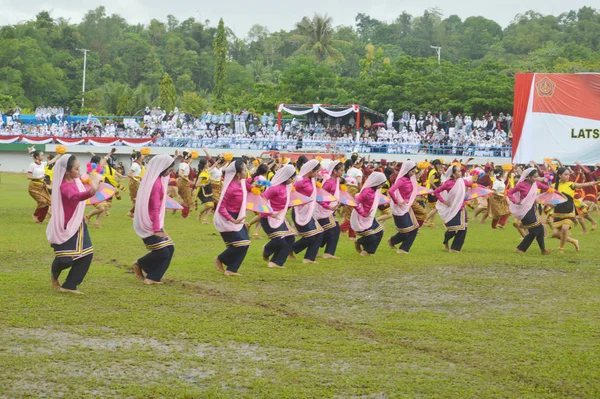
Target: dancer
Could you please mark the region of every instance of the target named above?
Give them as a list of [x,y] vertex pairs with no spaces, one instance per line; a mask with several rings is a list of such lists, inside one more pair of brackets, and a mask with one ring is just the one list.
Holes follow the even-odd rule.
[[338,200],[330,203],[319,203],[315,208],[315,216],[318,223],[324,231],[322,236],[321,247],[325,247],[325,251],[323,255],[323,259],[341,259],[335,255],[340,235],[340,227],[334,216],[335,211],[340,207],[340,178],[343,174],[344,170],[344,165],[338,160],[334,160],[327,165],[327,171],[330,177],[329,179],[325,181],[322,188]]
[[250,238],[245,224],[247,197],[247,191],[251,190],[252,186],[247,181],[247,170],[245,165],[242,160],[237,160],[229,164],[225,171],[225,175],[221,197],[215,209],[214,222],[215,227],[220,233],[226,245],[226,249],[214,259],[216,268],[226,276],[240,276],[238,270],[246,255],[250,245]]
[[[52,264],[51,273],[52,286],[62,292],[77,294],[82,294],[77,288],[83,280],[89,269],[93,256],[93,247],[84,218],[85,208],[85,201],[97,192],[100,182],[100,175],[95,173],[90,176],[90,187],[87,191],[80,179],[80,164],[74,155],[67,154],[60,158],[54,167],[52,191],[52,215],[46,231],[47,238],[55,252],[55,258]],[[61,286],[58,279],[62,271],[71,268],[65,281]]]
[[188,150],[184,150],[181,155],[182,155],[182,159],[179,165],[177,183],[178,193],[182,200],[182,207],[183,205],[182,216],[183,218],[187,218],[189,216],[190,210],[193,204],[193,199],[191,190],[189,177],[190,175],[190,164],[192,157],[192,153]]
[[131,156],[132,163],[131,168],[128,174],[129,182],[129,190],[130,196],[133,206],[127,215],[132,218],[134,214],[137,192],[139,188],[141,179],[144,175],[145,171],[145,167],[142,163],[144,156],[140,151],[134,150]]
[[599,183],[595,181],[584,183],[574,183],[570,181],[570,170],[562,166],[558,168],[555,177],[555,189],[565,197],[567,201],[555,206],[554,211],[552,225],[553,233],[552,237],[560,240],[559,252],[564,252],[564,245],[566,241],[573,244],[576,250],[579,251],[579,241],[570,237],[570,231],[573,226],[575,218],[574,194],[576,189],[586,187],[590,187]]
[[523,253],[527,251],[535,238],[540,248],[542,255],[550,254],[552,250],[547,250],[545,246],[544,235],[544,228],[541,222],[536,198],[539,190],[543,192],[547,191],[550,187],[542,183],[536,168],[532,167],[525,170],[522,174],[516,186],[512,189],[508,191],[507,196],[511,203],[509,204],[510,210],[514,217],[521,222],[519,229],[523,229],[527,230],[527,234],[523,236],[522,242],[518,245],[514,252]]
[[147,285],[163,284],[161,281],[171,262],[174,252],[174,243],[164,229],[164,221],[167,192],[167,186],[170,178],[170,174],[174,167],[174,159],[169,155],[164,154],[156,156],[150,160],[145,176],[140,184],[135,205],[134,220],[134,229],[150,252],[133,263],[133,269],[137,278]]
[[[261,163],[256,168],[248,180],[251,184],[260,181],[266,181],[266,175],[269,171],[269,167],[267,164]],[[263,238],[259,235],[260,225],[260,213],[255,212],[255,215],[247,225],[249,232],[252,226],[252,225],[256,225],[252,238],[259,239]],[[264,191],[264,187],[257,187],[260,189]]]
[[[428,172],[426,184],[426,188],[433,190],[437,189],[440,185],[440,181],[443,170],[443,163],[438,159],[434,159],[431,164],[433,168]],[[431,208],[424,222],[424,224],[430,227],[434,227],[435,225],[434,218],[438,211],[436,205],[438,198],[433,194],[428,194],[428,203]]]
[[198,174],[195,185],[198,189],[197,197],[199,198],[203,206],[200,211],[197,217],[197,221],[202,221],[202,224],[209,224],[207,218],[210,211],[214,209],[214,202],[212,188],[210,181],[210,175],[208,171],[208,163],[207,159],[200,159],[198,166],[199,174]]
[[32,216],[35,223],[41,224],[45,219],[51,206],[51,196],[45,181],[45,168],[53,164],[59,159],[60,155],[53,158],[47,162],[43,162],[44,153],[41,151],[37,151],[34,147],[28,148],[33,160],[28,169],[27,178],[30,182],[28,187],[28,191],[31,197],[37,202],[37,206]]
[[382,199],[381,188],[387,180],[384,174],[380,172],[373,172],[366,180],[359,194],[356,198],[357,207],[352,211],[351,218],[351,226],[359,238],[355,242],[355,249],[362,256],[369,256],[375,254],[378,247],[383,236],[384,227],[378,223],[375,217],[380,199]]
[[408,254],[413,243],[418,233],[419,225],[412,207],[415,201],[418,192],[416,176],[416,165],[412,160],[403,162],[397,178],[394,184],[388,192],[392,199],[391,204],[392,212],[397,230],[396,234],[388,240],[388,243],[393,250],[397,244],[401,243],[400,247],[396,252],[400,254]]
[[323,229],[315,220],[313,216],[317,205],[316,200],[316,182],[315,178],[321,167],[318,159],[313,159],[303,164],[299,174],[303,178],[294,184],[296,191],[312,199],[312,201],[306,204],[298,206],[292,209],[292,219],[299,234],[302,238],[294,243],[290,257],[294,259],[295,255],[306,249],[303,263],[310,264],[316,264],[315,259],[321,244]]
[[[483,214],[480,223],[484,224],[489,215],[489,205],[487,197],[479,197],[473,202],[477,202],[477,207],[473,216],[476,221],[478,219],[478,215]],[[483,175],[479,176],[476,181],[477,185],[483,187],[492,189],[493,185],[493,181],[492,176],[493,172],[493,168],[492,164],[488,163],[484,166],[484,171]]]
[[[436,207],[445,224],[447,230],[443,242],[445,250],[452,253],[460,253],[466,237],[467,229],[467,214],[464,208],[464,202],[466,190],[465,186],[472,187],[472,182],[462,178],[462,172],[460,167],[452,164],[444,174],[445,182],[434,191],[434,194],[438,200]],[[453,240],[450,248],[449,244],[449,240]],[[441,192],[445,192],[444,196]]]
[[494,192],[488,199],[488,213],[492,220],[492,229],[498,229],[496,228],[504,229],[506,223],[510,214],[509,205],[507,198],[504,194],[506,189],[506,183],[508,179],[508,171],[506,171],[501,174],[498,174],[494,180],[492,188]]
[[[93,209],[85,218],[87,224],[91,223],[91,218],[95,216],[97,217],[93,226],[95,228],[100,228],[100,222],[104,216],[108,215],[108,210],[110,206],[109,200],[105,200],[93,205]],[[100,164],[101,160],[100,156],[93,155],[90,161],[91,163]],[[101,176],[101,182],[105,180],[105,176]]]
[[268,261],[268,268],[283,268],[293,246],[295,232],[291,230],[286,220],[286,216],[291,193],[296,174],[295,166],[288,164],[280,168],[276,173],[271,181],[271,187],[266,190],[262,195],[269,201],[270,205],[273,210],[273,214],[268,216],[266,215],[261,216],[261,225],[270,240],[263,248],[263,260]]

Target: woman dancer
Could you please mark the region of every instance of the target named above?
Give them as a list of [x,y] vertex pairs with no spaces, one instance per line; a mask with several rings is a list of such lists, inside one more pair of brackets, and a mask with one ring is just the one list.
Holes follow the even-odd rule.
[[182,200],[182,207],[183,205],[182,216],[183,218],[187,218],[189,216],[190,210],[193,204],[193,200],[192,193],[190,187],[190,182],[189,178],[190,174],[190,164],[192,157],[192,153],[188,150],[184,150],[182,153],[182,159],[179,165],[178,175],[177,182],[178,193]]
[[[467,214],[464,206],[464,202],[466,190],[465,186],[471,187],[473,182],[462,178],[462,172],[460,167],[455,165],[451,165],[444,175],[445,181],[441,186],[434,190],[434,194],[438,200],[436,207],[445,224],[447,230],[443,242],[445,250],[452,253],[460,253],[466,237],[467,229]],[[449,245],[449,241],[453,239],[451,247]],[[444,196],[441,192],[445,192]]]
[[[105,200],[98,203],[93,206],[94,209],[88,214],[85,218],[87,224],[91,223],[91,218],[95,216],[97,217],[93,226],[95,228],[100,228],[100,222],[104,216],[108,215],[108,210],[110,206],[109,200]],[[101,160],[100,156],[93,155],[90,161],[91,163],[100,164]],[[101,176],[101,181],[105,180],[105,176]]]
[[325,251],[323,255],[323,259],[340,259],[335,255],[340,235],[340,227],[334,216],[335,211],[340,207],[340,178],[344,172],[344,164],[337,160],[330,162],[327,166],[327,171],[330,177],[324,184],[322,188],[338,200],[330,203],[319,203],[315,208],[315,216],[318,223],[324,231],[322,236],[321,247],[325,247]]
[[303,263],[310,264],[316,264],[315,259],[321,244],[323,229],[315,220],[313,216],[317,205],[316,200],[316,182],[315,178],[321,167],[318,159],[313,159],[303,164],[299,175],[303,178],[294,184],[294,186],[297,192],[311,198],[313,200],[306,204],[295,207],[292,211],[292,218],[299,234],[302,238],[294,243],[290,257],[295,259],[295,255],[306,249]]
[[417,167],[413,161],[404,161],[402,165],[395,183],[388,192],[392,200],[391,203],[392,212],[397,230],[397,234],[390,238],[388,243],[392,249],[396,249],[395,245],[402,243],[396,253],[403,254],[408,254],[418,232],[419,224],[417,220],[412,207],[415,201],[418,192],[416,176]]
[[134,219],[134,229],[143,241],[149,253],[134,262],[133,269],[137,278],[147,285],[162,284],[161,280],[170,265],[174,252],[174,245],[168,234],[164,230],[164,221],[168,182],[174,166],[174,159],[169,155],[164,154],[156,156],[150,160],[145,176],[139,187],[135,206]]
[[[443,166],[441,161],[438,159],[432,160],[432,169],[428,172],[426,184],[426,188],[434,190],[440,186],[440,181],[443,170]],[[423,224],[433,227],[435,226],[434,220],[435,216],[438,212],[436,205],[438,198],[433,194],[428,194],[428,202],[431,209],[428,214]]]
[[273,210],[273,214],[268,216],[265,215],[261,216],[261,225],[270,240],[263,248],[263,260],[268,262],[268,268],[283,268],[293,246],[295,233],[290,228],[286,220],[286,216],[291,193],[296,174],[295,166],[288,164],[280,168],[276,173],[271,181],[271,187],[266,190],[263,195],[270,203],[270,205]]
[[378,247],[383,236],[384,227],[378,223],[375,217],[380,199],[382,196],[380,190],[387,180],[384,174],[380,172],[373,172],[368,177],[356,199],[357,207],[352,211],[351,218],[351,226],[359,238],[355,242],[355,250],[363,256],[369,256],[375,254]]
[[197,220],[202,222],[202,224],[207,224],[209,223],[207,219],[208,214],[214,207],[214,202],[211,183],[210,182],[210,175],[208,171],[208,162],[206,158],[199,161],[198,167],[199,173],[197,177],[195,185],[198,189],[198,193],[197,195],[203,206],[198,215]]
[[535,238],[540,248],[542,255],[550,254],[552,250],[547,250],[545,246],[544,235],[544,228],[541,222],[536,198],[539,190],[543,192],[548,190],[549,188],[546,184],[542,183],[536,168],[532,167],[525,170],[522,174],[516,186],[512,189],[508,191],[507,196],[511,202],[509,205],[511,212],[516,219],[520,220],[521,224],[519,228],[527,230],[527,234],[523,238],[521,242],[517,247],[514,252],[519,253],[525,253]]
[[[80,164],[74,155],[66,155],[61,157],[54,167],[52,193],[52,215],[46,231],[47,238],[55,252],[55,258],[52,264],[51,275],[52,286],[62,292],[77,294],[82,294],[77,288],[83,280],[89,269],[93,256],[93,248],[87,227],[84,221],[85,201],[97,192],[100,182],[100,175],[94,173],[90,177],[90,187],[87,191],[80,179]],[[69,268],[71,269],[65,281],[61,286],[58,279],[62,271]]]
[[567,198],[567,201],[555,206],[553,216],[553,220],[551,225],[553,230],[553,237],[560,240],[559,252],[564,252],[564,243],[568,242],[574,245],[576,251],[579,251],[579,241],[570,237],[570,231],[572,228],[576,217],[575,213],[574,200],[575,190],[579,188],[588,187],[599,184],[595,180],[587,183],[574,183],[570,181],[570,170],[564,167],[559,167],[556,173],[555,180],[555,189],[565,197]]
[[145,167],[142,163],[144,157],[140,151],[134,150],[131,156],[132,162],[131,168],[128,174],[129,182],[129,190],[130,196],[133,206],[127,215],[133,219],[135,208],[136,198],[137,194],[140,184],[140,182],[145,172]]
[[509,205],[507,198],[504,194],[506,189],[506,184],[508,181],[508,170],[500,174],[497,175],[493,183],[492,188],[494,192],[488,199],[488,211],[489,215],[492,219],[492,229],[504,228],[510,214]]
[[220,233],[226,245],[226,249],[214,259],[216,268],[226,276],[240,276],[238,270],[246,255],[250,245],[250,241],[247,228],[245,224],[246,210],[247,191],[251,189],[251,185],[247,181],[247,170],[245,165],[242,160],[237,160],[229,164],[225,171],[225,175],[221,197],[215,209],[214,222],[215,227]]
[[[269,165],[262,163],[257,166],[257,168],[252,174],[249,179],[249,183],[255,183],[262,180],[266,182],[266,175],[269,170]],[[252,234],[252,238],[259,239],[263,238],[259,235],[260,225],[260,213],[255,213],[255,217],[251,219],[251,220],[247,225],[249,232],[252,226],[252,225],[256,224],[254,234]]]
[[43,162],[44,153],[42,151],[38,151],[32,146],[29,150],[33,160],[28,169],[27,177],[30,181],[28,191],[31,197],[37,202],[37,206],[32,216],[35,223],[42,223],[45,219],[51,206],[51,196],[45,181],[45,167],[49,166],[56,162],[59,159],[58,155],[47,162]]

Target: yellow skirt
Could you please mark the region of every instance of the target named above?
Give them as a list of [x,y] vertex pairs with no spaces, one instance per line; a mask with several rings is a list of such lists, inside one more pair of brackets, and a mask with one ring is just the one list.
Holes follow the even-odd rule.
[[179,195],[181,198],[184,206],[190,208],[193,204],[193,200],[189,182],[186,178],[179,177],[177,180],[177,186]]
[[492,194],[488,199],[488,207],[489,215],[492,219],[496,219],[510,214],[509,204],[507,198],[503,195],[496,194]]
[[132,202],[135,202],[136,196],[137,198],[137,194],[140,184],[140,180],[130,179],[129,184],[129,192]]
[[417,202],[415,202],[417,201],[413,202],[412,207],[411,207],[414,213],[417,220],[419,221],[423,221],[425,220],[427,216],[427,212],[423,206]]
[[554,219],[551,225],[553,229],[558,229],[562,228],[563,225],[568,225],[570,229],[572,229],[574,224],[572,219],[560,219],[558,220]]
[[37,203],[37,208],[42,208],[51,206],[51,197],[49,192],[45,183],[41,181],[35,181],[31,180],[29,184],[28,191],[30,195]]
[[220,199],[221,195],[222,185],[220,181],[219,182],[211,181],[212,194],[213,202],[217,203]]

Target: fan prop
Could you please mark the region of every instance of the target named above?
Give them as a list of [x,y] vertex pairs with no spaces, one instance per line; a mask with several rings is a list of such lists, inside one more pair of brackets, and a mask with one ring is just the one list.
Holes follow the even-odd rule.
[[539,203],[543,205],[553,205],[551,206],[557,205],[563,203],[567,201],[567,199],[560,194],[556,192],[551,193],[547,192],[538,196],[536,200]]
[[340,191],[340,201],[342,205],[353,207],[356,207],[357,205],[355,198],[349,193],[346,191]]
[[328,203],[332,202],[336,202],[337,200],[335,197],[328,192],[322,188],[317,188],[316,197],[316,201],[319,202],[324,202]]
[[183,210],[183,206],[176,201],[172,198],[167,196],[166,203],[166,209],[179,210]]
[[417,187],[417,196],[421,196],[431,194],[435,191],[419,185]]
[[247,204],[246,209],[257,213],[264,214],[272,214],[273,210],[266,199],[262,196],[251,193],[247,193]]
[[[95,205],[109,199],[115,195],[117,190],[109,184],[105,183],[101,183],[98,190],[94,196],[90,198],[86,201],[86,205]],[[90,189],[90,186],[86,185],[86,189]]]
[[476,198],[483,197],[491,195],[493,191],[487,188],[481,187],[477,186],[479,187],[472,188],[467,191],[465,195],[465,201],[468,201]]
[[309,197],[299,193],[296,191],[292,191],[291,195],[290,193],[290,198],[288,206],[291,207],[295,207],[297,206],[306,204],[312,201],[313,200]]

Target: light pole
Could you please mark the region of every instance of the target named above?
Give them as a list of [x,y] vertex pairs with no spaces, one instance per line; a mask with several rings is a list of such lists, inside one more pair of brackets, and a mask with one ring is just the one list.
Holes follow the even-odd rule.
[[442,47],[436,46],[430,46],[430,48],[435,49],[437,54],[438,60],[438,65],[440,65],[441,61],[441,51]]
[[91,50],[85,49],[81,49],[77,48],[76,50],[81,51],[84,53],[83,73],[82,93],[82,103],[81,107],[83,110],[84,106],[85,84],[86,76],[86,70],[87,52]]

